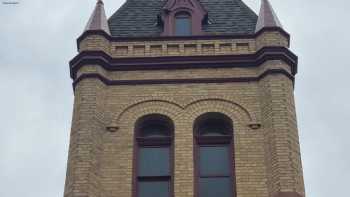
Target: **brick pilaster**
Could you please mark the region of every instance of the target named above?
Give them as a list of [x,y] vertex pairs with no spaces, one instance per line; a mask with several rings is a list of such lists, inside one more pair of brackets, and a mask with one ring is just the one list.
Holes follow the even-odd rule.
[[70,141],[69,153],[66,182],[64,196],[67,197],[93,197],[98,196],[99,189],[98,164],[98,155],[100,141],[99,140],[98,133],[101,128],[97,123],[95,116],[96,114],[98,95],[100,83],[97,79],[89,79],[81,82],[75,89],[75,95],[74,108],[71,132]]
[[294,196],[294,195],[304,196],[304,185],[302,175],[302,171],[300,155],[299,142],[294,102],[293,87],[293,82],[285,76],[277,74],[267,76],[259,82],[260,90],[262,117],[262,124],[264,131],[265,141],[266,164],[268,171],[268,184],[271,197]]

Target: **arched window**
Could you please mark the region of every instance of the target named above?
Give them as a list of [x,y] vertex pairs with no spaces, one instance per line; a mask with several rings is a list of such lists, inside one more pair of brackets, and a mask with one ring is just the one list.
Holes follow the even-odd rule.
[[176,14],[175,15],[175,35],[178,36],[190,36],[192,33],[192,27],[191,16],[189,13],[185,12],[180,12]]
[[218,113],[207,113],[197,118],[194,125],[195,147],[195,176],[197,197],[234,197],[235,195],[234,162],[233,147],[233,131],[232,120],[224,114]]
[[141,118],[136,122],[135,131],[135,143],[134,184],[135,190],[134,197],[172,197],[173,185],[173,131],[174,127],[172,122],[168,117],[157,114],[151,114],[153,115],[148,115]]

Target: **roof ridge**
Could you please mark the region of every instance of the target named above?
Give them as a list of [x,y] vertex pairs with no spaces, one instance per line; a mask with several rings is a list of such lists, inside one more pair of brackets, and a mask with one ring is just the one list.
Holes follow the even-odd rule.
[[236,1],[240,2],[241,5],[245,7],[244,8],[252,14],[254,14],[254,16],[258,16],[256,12],[247,5],[244,1],[240,0],[234,0],[232,1]]
[[108,21],[109,21],[117,15],[119,11],[120,12],[122,11],[126,8],[126,4],[127,5],[129,1],[132,1],[130,0],[126,0],[121,6],[121,7],[116,10],[108,19]]

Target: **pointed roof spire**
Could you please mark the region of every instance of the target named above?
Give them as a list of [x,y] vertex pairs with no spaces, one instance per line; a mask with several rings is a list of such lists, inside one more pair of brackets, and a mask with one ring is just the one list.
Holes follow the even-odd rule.
[[111,35],[107,20],[107,19],[104,8],[104,4],[102,0],[97,0],[96,6],[86,26],[85,31],[92,30],[100,30],[104,31],[108,34]]
[[268,0],[262,0],[261,3],[261,7],[255,32],[257,32],[266,27],[278,27],[283,28],[279,20],[270,3]]

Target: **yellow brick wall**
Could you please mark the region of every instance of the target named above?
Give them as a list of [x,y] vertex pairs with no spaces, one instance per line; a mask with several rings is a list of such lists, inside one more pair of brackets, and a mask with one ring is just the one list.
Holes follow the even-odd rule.
[[[65,192],[65,197],[132,197],[133,138],[134,126],[137,119],[147,114],[156,113],[166,115],[172,119],[175,125],[175,174],[174,189],[175,197],[194,197],[193,158],[193,122],[200,115],[207,112],[219,112],[225,114],[233,120],[234,126],[234,151],[237,197],[274,197],[280,192],[296,192],[304,197],[304,193],[293,92],[293,81],[281,74],[271,74],[256,82],[214,83],[204,84],[121,85],[107,86],[97,79],[84,79],[78,83],[75,89],[75,97],[66,185]],[[97,65],[86,65],[79,70],[77,76],[89,73],[97,73],[110,80],[174,79],[191,78],[257,77],[266,70],[274,68],[283,69],[290,73],[290,68],[285,62],[275,60],[266,62],[257,68],[193,69],[151,71],[107,71]],[[98,37],[91,38],[90,42],[82,41],[81,50],[103,50],[118,58],[122,56],[120,51],[125,50],[124,56],[137,56],[148,53],[152,50],[157,52],[158,56],[165,56],[175,53],[182,55],[188,54],[201,55],[211,50],[207,40],[197,41],[191,45],[188,41],[173,43],[162,42],[126,43],[127,48],[119,47],[119,54],[115,51],[120,43],[113,43],[105,44],[106,40]],[[214,42],[212,54],[225,53],[229,54],[252,53],[266,41],[247,40],[248,46],[239,45],[241,51],[232,49],[243,40],[219,40]],[[116,126],[120,128],[115,132],[108,130],[109,126]],[[270,35],[264,40],[279,39],[279,33],[274,37]],[[251,124],[261,124],[260,128],[252,128]],[[138,46],[136,54],[134,46]],[[204,51],[203,46],[209,48]]]

